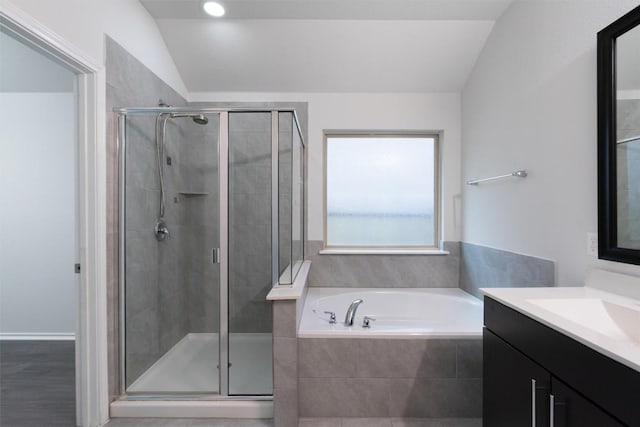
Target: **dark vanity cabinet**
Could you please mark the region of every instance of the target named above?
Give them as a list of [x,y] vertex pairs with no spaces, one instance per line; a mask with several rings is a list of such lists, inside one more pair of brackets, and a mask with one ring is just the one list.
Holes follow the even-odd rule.
[[483,427],[616,427],[621,426],[640,427],[640,373],[601,354],[563,334],[536,321],[490,298],[485,296],[485,326],[483,334],[484,370]]

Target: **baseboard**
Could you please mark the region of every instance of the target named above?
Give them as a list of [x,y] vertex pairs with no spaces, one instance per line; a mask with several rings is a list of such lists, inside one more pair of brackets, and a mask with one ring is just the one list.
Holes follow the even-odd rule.
[[75,341],[75,333],[0,333],[0,341],[4,340],[27,341]]

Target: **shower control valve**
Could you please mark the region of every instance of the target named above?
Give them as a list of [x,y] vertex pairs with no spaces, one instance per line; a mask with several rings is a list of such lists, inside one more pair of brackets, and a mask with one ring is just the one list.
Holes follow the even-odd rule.
[[365,328],[369,328],[371,327],[370,322],[376,320],[375,318],[368,316],[364,316],[363,321],[362,327]]
[[331,324],[335,324],[336,322],[336,316],[334,312],[330,311],[326,311],[323,313],[331,315],[330,316],[329,323]]

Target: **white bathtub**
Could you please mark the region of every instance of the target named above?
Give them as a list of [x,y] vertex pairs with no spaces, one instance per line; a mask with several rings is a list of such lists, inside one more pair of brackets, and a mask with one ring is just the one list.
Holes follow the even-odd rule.
[[[483,302],[457,288],[410,289],[402,288],[393,289],[367,288],[309,288],[304,307],[298,333],[299,338],[420,338],[478,338],[482,337],[483,313]],[[365,301],[358,307],[353,326],[344,326],[346,312],[351,302],[359,298]],[[377,319],[370,323],[370,328],[362,328],[364,315]],[[336,324],[331,324],[325,311],[336,312]]]

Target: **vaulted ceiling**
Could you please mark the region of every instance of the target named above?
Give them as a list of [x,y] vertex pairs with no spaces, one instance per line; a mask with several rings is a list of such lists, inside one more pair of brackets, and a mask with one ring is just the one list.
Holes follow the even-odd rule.
[[227,11],[224,18],[211,18],[201,12],[201,0],[140,0],[155,19],[188,90],[194,92],[453,92],[461,90],[477,59],[495,22],[512,0],[221,0]]

